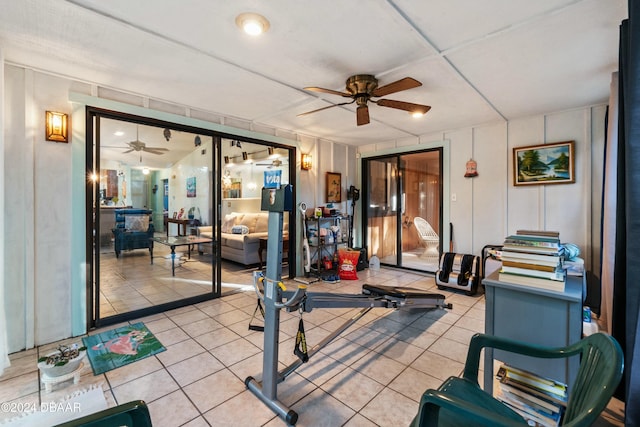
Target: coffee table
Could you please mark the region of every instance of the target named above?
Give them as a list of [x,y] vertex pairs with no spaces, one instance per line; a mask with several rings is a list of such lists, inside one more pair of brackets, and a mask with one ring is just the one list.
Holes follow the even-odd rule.
[[[188,246],[188,258],[190,259],[191,248],[193,244],[207,243],[211,243],[213,239],[195,236],[172,236],[168,237],[154,237],[149,239],[156,243],[162,244],[170,247],[171,251],[172,276],[175,276],[175,248],[179,246]],[[151,260],[151,264],[153,264],[153,246],[151,246],[150,252]]]

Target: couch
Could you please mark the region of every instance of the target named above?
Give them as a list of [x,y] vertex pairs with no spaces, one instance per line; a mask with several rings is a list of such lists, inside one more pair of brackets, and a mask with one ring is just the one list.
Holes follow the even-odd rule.
[[[260,263],[258,251],[260,238],[268,237],[268,212],[252,213],[233,212],[225,216],[222,222],[219,249],[221,254],[221,258],[227,260],[239,263],[248,266]],[[197,229],[197,235],[215,240],[212,226],[199,226]],[[212,248],[212,244],[199,244],[198,250],[200,254],[206,253],[213,253]],[[286,218],[283,224],[283,232],[286,236],[288,229],[288,223]]]
[[116,257],[119,257],[122,250],[130,250],[143,248],[152,251],[153,247],[153,240],[151,240],[154,234],[154,227],[152,221],[152,211],[145,209],[115,209],[115,226],[112,230],[114,237],[114,246]]

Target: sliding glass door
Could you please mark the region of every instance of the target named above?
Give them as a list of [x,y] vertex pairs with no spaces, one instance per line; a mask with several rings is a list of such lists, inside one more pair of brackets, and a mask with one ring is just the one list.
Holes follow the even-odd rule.
[[216,222],[214,206],[216,191],[214,173],[216,169],[216,137],[186,127],[110,112],[89,110],[87,157],[87,168],[91,177],[87,194],[90,205],[90,232],[92,297],[90,318],[96,326],[208,299],[220,295],[221,289],[213,257],[202,256],[201,243],[191,243],[197,236],[199,226]]
[[[199,302],[252,288],[254,269],[262,267],[260,241],[266,241],[268,213],[261,211],[260,199],[263,176],[266,171],[281,170],[283,184],[288,184],[294,174],[296,148],[249,138],[238,139],[209,130],[111,111],[87,107],[86,184],[87,216],[87,278],[89,327],[111,324]],[[295,222],[284,215],[284,240],[295,231]],[[283,259],[287,267],[295,257],[294,244]],[[221,219],[234,217],[232,226],[225,227]],[[235,234],[233,225],[237,225],[243,234]]]
[[364,219],[364,234],[369,257],[376,255],[383,265],[433,272],[437,269],[439,255],[442,251],[442,149],[432,149],[423,151],[390,155],[363,159]]

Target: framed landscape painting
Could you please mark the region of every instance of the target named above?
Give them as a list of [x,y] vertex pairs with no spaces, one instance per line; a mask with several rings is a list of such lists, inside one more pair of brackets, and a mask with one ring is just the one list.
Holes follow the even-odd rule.
[[514,147],[513,151],[514,173],[514,186],[531,185],[558,184],[575,183],[575,178],[574,141],[565,141],[556,143],[544,144],[520,147]]

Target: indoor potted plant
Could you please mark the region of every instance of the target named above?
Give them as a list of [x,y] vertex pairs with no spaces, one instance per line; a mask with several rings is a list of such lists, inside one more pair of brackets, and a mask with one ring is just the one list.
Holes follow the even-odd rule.
[[75,371],[79,366],[86,354],[86,347],[75,344],[70,345],[61,345],[54,351],[38,359],[38,367],[42,373],[50,377],[56,377],[68,374]]

